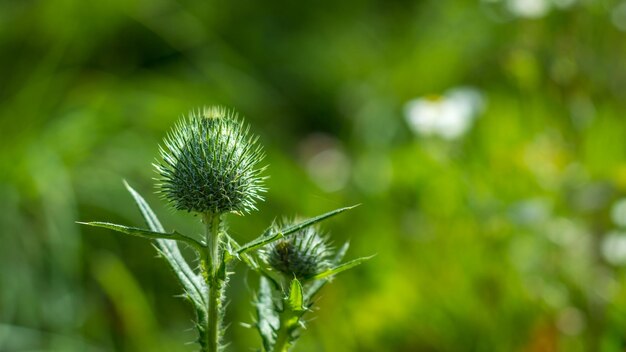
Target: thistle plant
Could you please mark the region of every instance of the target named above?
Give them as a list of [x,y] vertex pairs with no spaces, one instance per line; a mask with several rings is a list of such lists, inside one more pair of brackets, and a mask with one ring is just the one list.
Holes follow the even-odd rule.
[[314,225],[298,231],[295,235],[278,240],[264,247],[261,251],[261,259],[271,272],[261,277],[259,290],[255,303],[257,310],[257,319],[256,326],[261,336],[265,351],[272,351],[279,352],[288,351],[295,343],[305,325],[303,318],[305,313],[312,310],[315,296],[324,285],[330,281],[335,274],[353,267],[368,259],[367,257],[340,264],[341,260],[347,251],[349,246],[347,242],[337,251],[333,250],[328,241],[328,237],[322,234],[318,226]]
[[[184,289],[183,297],[193,305],[196,317],[197,342],[203,352],[221,351],[225,345],[223,338],[225,328],[223,323],[225,291],[233,262],[240,261],[261,275],[261,281],[256,301],[257,315],[256,326],[261,334],[264,351],[287,351],[295,342],[304,323],[301,318],[311,307],[314,294],[338,273],[357,265],[369,258],[360,258],[340,265],[348,244],[335,253],[330,249],[327,238],[319,233],[318,223],[353,207],[340,208],[304,221],[273,224],[254,240],[241,245],[226,232],[225,216],[230,213],[245,215],[256,209],[256,202],[263,200],[265,166],[261,165],[265,155],[256,137],[249,132],[249,127],[234,111],[219,107],[210,107],[193,112],[178,122],[165,138],[160,150],[160,157],[154,165],[158,175],[157,191],[172,208],[197,214],[204,228],[202,236],[184,234],[176,230],[166,231],[144,198],[127,183],[126,187],[134,199],[147,225],[147,229],[103,222],[80,222],[85,225],[105,228],[155,241],[156,250],[167,262]],[[190,246],[194,252],[198,265],[190,265],[180,252],[179,243]]]

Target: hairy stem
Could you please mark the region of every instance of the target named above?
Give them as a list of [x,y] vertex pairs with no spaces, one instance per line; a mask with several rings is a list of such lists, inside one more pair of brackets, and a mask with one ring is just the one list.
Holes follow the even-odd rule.
[[277,337],[276,342],[273,348],[273,352],[287,352],[292,347],[293,343],[292,335],[298,326],[298,316],[293,314],[290,310],[286,310],[280,314],[280,328],[277,333]]
[[203,263],[205,274],[205,278],[207,285],[207,291],[206,293],[208,305],[207,310],[206,329],[204,345],[206,352],[217,352],[219,347],[221,319],[221,312],[222,296],[224,285],[224,277],[221,277],[220,271],[223,255],[223,247],[221,243],[222,232],[221,229],[221,216],[218,214],[206,213],[203,218],[205,226],[206,252],[203,259]]
[[221,216],[218,214],[206,213],[204,218],[205,228],[205,237],[207,244],[207,256],[208,256],[210,276],[214,275],[218,270],[221,260],[221,247],[220,245],[222,232],[220,228],[221,222]]
[[289,341],[288,335],[285,329],[281,329],[278,333],[276,344],[274,346],[273,352],[287,352],[289,349],[290,345],[288,341]]

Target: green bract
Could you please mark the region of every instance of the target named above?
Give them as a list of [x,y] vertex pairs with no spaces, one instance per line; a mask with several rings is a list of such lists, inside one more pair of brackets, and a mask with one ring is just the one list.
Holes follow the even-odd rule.
[[330,259],[333,253],[327,242],[327,238],[321,235],[318,227],[312,226],[303,229],[286,238],[281,239],[270,244],[263,249],[262,255],[265,262],[274,270],[284,275],[289,278],[296,278],[303,280],[310,278],[324,271],[330,267]]
[[260,193],[264,192],[262,172],[265,168],[257,166],[265,156],[257,141],[258,137],[249,135],[249,128],[238,118],[236,113],[221,107],[210,107],[197,112],[193,112],[186,118],[181,119],[164,140],[164,147],[160,147],[161,162],[155,165],[159,176],[159,192],[177,209],[192,212],[221,214],[230,212],[245,213],[255,209],[255,202],[262,199]]

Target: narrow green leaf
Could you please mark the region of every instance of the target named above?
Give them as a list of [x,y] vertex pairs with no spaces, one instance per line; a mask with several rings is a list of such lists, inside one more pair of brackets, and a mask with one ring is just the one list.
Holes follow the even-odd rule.
[[250,255],[243,253],[239,254],[239,249],[240,251],[241,246],[238,242],[229,235],[225,233],[228,246],[231,251],[230,256],[227,261],[229,261],[236,258],[239,259],[249,266],[252,270],[258,270],[258,265],[255,261]]
[[[194,304],[199,314],[203,314],[206,309],[206,302],[204,293],[206,285],[202,277],[194,272],[190,267],[180,252],[176,241],[167,239],[156,239],[156,249],[162,255],[181,283],[184,289]],[[123,182],[135,201],[146,223],[151,230],[157,232],[164,232],[164,229],[154,212],[142,196],[136,191],[125,181]]]
[[265,277],[261,277],[259,290],[255,304],[257,315],[257,321],[256,326],[262,338],[263,344],[265,351],[271,351],[276,342],[277,334],[276,334],[280,327],[280,319],[274,303],[270,283]]
[[353,260],[340,265],[311,277],[307,280],[315,280],[324,279],[330,277],[354,267],[374,257],[375,256],[367,256],[369,257],[364,257]]
[[96,227],[105,228],[131,235],[149,239],[173,239],[174,235],[170,233],[161,233],[134,227],[104,222],[76,222],[79,224]]
[[264,233],[252,241],[247,243],[243,245],[237,250],[237,254],[241,255],[246,253],[250,251],[263,246],[266,244],[270,243],[275,240],[279,239],[283,235],[279,232],[272,233],[272,225],[263,232]]
[[350,242],[348,241],[347,240],[337,252],[332,261],[335,266],[340,264],[339,263],[342,261],[350,246]]
[[284,237],[292,233],[296,232],[321,221],[331,217],[339,214],[345,211],[353,209],[359,206],[359,204],[351,206],[337,209],[323,214],[307,220],[297,224],[292,225],[286,228],[281,230]]
[[[325,279],[317,280],[312,283],[306,291],[305,297],[305,301],[309,305],[314,295],[315,296],[330,280],[327,278]],[[338,266],[347,252],[349,248],[350,244],[349,242],[345,242],[342,246],[337,252],[331,262],[333,266]]]
[[184,235],[176,231],[170,232],[157,232],[145,229],[116,224],[105,222],[76,222],[79,224],[109,229],[126,234],[149,239],[164,239],[182,241],[190,245],[196,249],[201,250],[204,245],[192,238]]
[[158,219],[156,215],[153,211],[149,206],[143,197],[135,190],[124,180],[123,182],[125,186],[129,192],[133,197],[146,223],[151,230],[157,232],[166,232]]
[[251,254],[246,253],[242,253],[238,256],[237,252],[241,247],[233,238],[226,234],[226,238],[230,246],[233,251],[232,255],[229,260],[234,258],[238,258],[252,270],[262,275],[269,280],[273,284],[276,289],[280,289],[279,279],[269,270],[263,262],[259,263],[255,260]]
[[323,214],[299,223],[277,231],[273,231],[273,226],[271,226],[265,230],[263,234],[252,241],[242,246],[237,253],[241,254],[261,247],[293,233],[315,224],[321,221],[343,212],[357,207],[358,205],[348,207],[340,208]]
[[298,280],[294,278],[291,282],[290,287],[288,302],[290,309],[295,312],[301,312],[305,310],[304,303],[303,290],[302,286]]

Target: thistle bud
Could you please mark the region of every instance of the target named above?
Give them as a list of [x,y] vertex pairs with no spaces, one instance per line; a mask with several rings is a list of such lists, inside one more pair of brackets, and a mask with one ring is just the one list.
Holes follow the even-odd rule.
[[307,279],[315,275],[324,271],[330,267],[330,259],[332,252],[325,236],[320,235],[318,227],[308,227],[287,237],[270,244],[262,251],[262,257],[267,264],[274,270],[290,278],[295,277],[300,280]]
[[257,142],[258,137],[249,135],[249,128],[234,112],[221,107],[209,107],[197,112],[193,112],[186,118],[181,119],[164,140],[164,146],[160,148],[161,161],[155,165],[159,178],[158,188],[163,197],[176,209],[192,212],[221,214],[230,212],[245,213],[255,209],[255,202],[262,199],[260,193],[264,192],[263,182],[266,177],[260,176],[265,167],[258,167],[259,162],[264,158],[262,149]]

